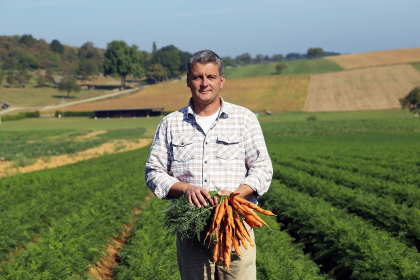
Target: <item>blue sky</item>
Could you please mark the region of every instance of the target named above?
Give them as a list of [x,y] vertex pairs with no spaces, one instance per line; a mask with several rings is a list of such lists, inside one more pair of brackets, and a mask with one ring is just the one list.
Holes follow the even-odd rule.
[[297,52],[304,53],[310,47],[321,47],[325,50],[343,53],[349,53],[400,48],[420,47],[420,23],[419,18],[420,0],[251,0],[219,0],[209,1],[187,0],[172,1],[166,0],[157,1],[127,0],[123,1],[109,0],[0,0],[0,35],[31,34],[36,38],[42,38],[49,42],[56,39],[65,44],[79,46],[88,41],[93,42],[97,47],[106,48],[107,43],[113,40],[123,40],[130,44],[137,44],[141,50],[151,51],[154,40],[159,48],[171,44],[185,51],[194,52],[205,48],[213,50],[222,56],[234,56],[247,52],[252,55]]

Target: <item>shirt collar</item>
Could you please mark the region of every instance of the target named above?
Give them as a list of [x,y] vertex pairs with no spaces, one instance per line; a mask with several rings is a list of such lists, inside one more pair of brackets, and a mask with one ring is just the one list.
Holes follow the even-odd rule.
[[[220,117],[224,118],[228,118],[230,109],[229,103],[225,102],[222,97],[220,97],[221,105],[219,116]],[[195,113],[193,109],[193,102],[192,98],[190,98],[187,109],[187,118],[195,118]]]

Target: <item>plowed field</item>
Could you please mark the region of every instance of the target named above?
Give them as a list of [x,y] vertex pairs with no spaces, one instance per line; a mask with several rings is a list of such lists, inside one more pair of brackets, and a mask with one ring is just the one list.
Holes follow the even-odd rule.
[[407,49],[388,50],[360,53],[348,54],[336,56],[326,57],[326,58],[334,61],[338,64],[345,69],[351,69],[386,65],[399,64],[415,62],[420,62],[420,48],[411,48]]
[[307,103],[305,107],[305,111],[312,112],[341,111],[371,110],[401,108],[398,99],[404,97],[414,87],[420,85],[420,72],[416,71],[411,65],[396,65],[392,66],[388,66],[360,69],[331,73],[313,75],[312,74]]
[[[253,111],[257,111],[270,110],[274,112],[302,111],[306,100],[310,79],[309,75],[294,75],[282,76],[274,75],[272,76],[247,78],[234,80],[227,80],[225,85],[221,92],[222,97],[227,101],[243,106]],[[191,95],[190,91],[187,87],[185,81],[175,83],[163,83],[146,88],[138,93],[128,96],[116,99],[112,99],[68,107],[68,111],[83,111],[107,109],[158,107],[164,107],[164,110],[176,110],[186,106]]]

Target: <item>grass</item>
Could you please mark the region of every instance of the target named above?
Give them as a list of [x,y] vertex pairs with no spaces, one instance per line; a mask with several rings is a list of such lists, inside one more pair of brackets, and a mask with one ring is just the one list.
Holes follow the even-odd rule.
[[107,138],[115,138],[119,139],[124,138],[138,138],[142,136],[143,136],[146,131],[146,129],[142,127],[138,127],[140,128],[131,128],[115,130],[112,130],[102,134],[97,135],[100,137]]
[[58,136],[64,133],[69,133],[73,131],[90,130],[94,131],[99,130],[139,129],[137,128],[141,127],[146,129],[146,132],[140,137],[145,138],[152,138],[161,119],[160,117],[128,119],[94,119],[83,117],[75,117],[71,118],[37,118],[25,119],[14,121],[5,122],[0,125],[0,141],[3,134],[13,135],[16,133],[20,134],[22,138],[29,138],[32,134],[34,138],[39,138],[50,137],[54,135]]
[[[283,75],[298,74],[312,74],[330,72],[343,70],[336,62],[322,58],[319,59],[309,59],[301,60],[285,61],[284,64],[288,67],[283,70]],[[241,67],[236,67],[225,69],[225,73],[226,79],[237,79],[241,78],[263,76],[276,75],[275,67],[277,64],[277,62],[273,63],[261,64],[253,65],[249,65]]]
[[420,62],[416,63],[412,63],[412,66],[419,71],[420,71]]

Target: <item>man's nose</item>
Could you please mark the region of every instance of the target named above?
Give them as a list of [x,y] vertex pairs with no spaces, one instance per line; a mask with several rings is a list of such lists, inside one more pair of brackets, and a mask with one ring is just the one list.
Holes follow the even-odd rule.
[[207,77],[204,76],[202,80],[201,86],[203,87],[207,87],[208,85],[208,81]]

